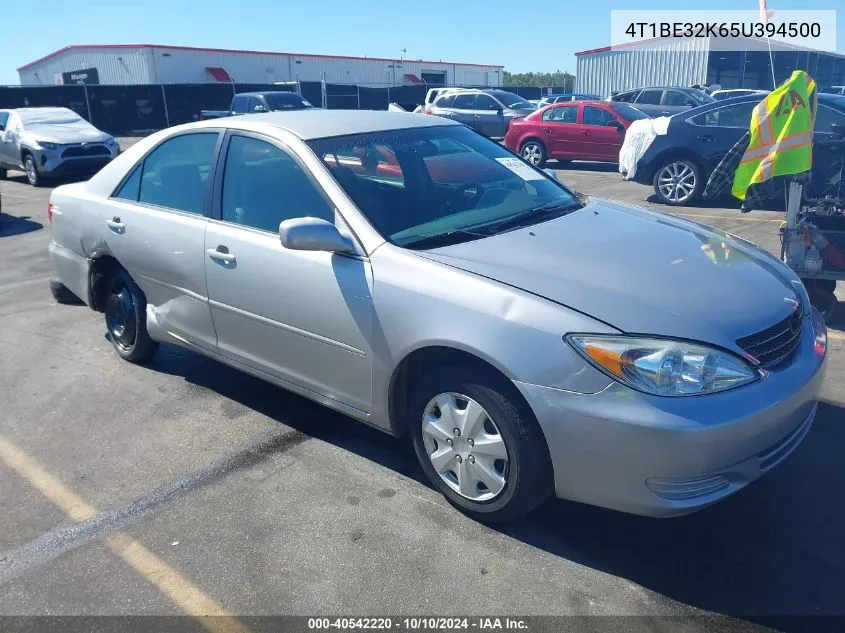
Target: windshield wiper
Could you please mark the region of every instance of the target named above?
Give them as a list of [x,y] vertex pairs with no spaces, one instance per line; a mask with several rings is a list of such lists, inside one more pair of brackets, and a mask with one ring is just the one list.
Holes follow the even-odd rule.
[[538,206],[494,224],[488,225],[491,230],[490,234],[537,223],[559,217],[568,213],[582,208],[583,204],[579,202],[573,202],[568,204],[550,203]]
[[489,237],[489,234],[466,230],[455,230],[447,232],[419,238],[411,242],[401,244],[402,247],[413,249],[424,249],[440,247],[480,238]]

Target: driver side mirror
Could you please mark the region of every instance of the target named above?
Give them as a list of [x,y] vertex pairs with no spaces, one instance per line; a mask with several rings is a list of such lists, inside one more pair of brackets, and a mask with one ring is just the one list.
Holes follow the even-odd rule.
[[845,124],[841,123],[833,123],[830,127],[833,134],[843,136],[845,136]]
[[620,131],[623,131],[624,127],[618,120],[614,119],[607,122],[605,126],[613,127]]
[[335,225],[321,218],[309,217],[302,217],[285,220],[279,226],[280,241],[283,247],[293,250],[314,251],[322,251],[342,253],[355,253],[355,246],[350,238],[340,233]]

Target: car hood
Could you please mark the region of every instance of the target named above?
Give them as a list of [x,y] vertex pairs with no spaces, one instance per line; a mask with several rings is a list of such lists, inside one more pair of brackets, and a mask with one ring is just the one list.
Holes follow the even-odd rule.
[[111,136],[99,130],[86,121],[82,120],[77,122],[52,124],[53,123],[26,123],[24,129],[25,135],[34,140],[63,144],[89,142],[104,142]]
[[799,297],[789,272],[777,259],[748,243],[672,216],[591,198],[584,208],[551,221],[470,242],[419,252],[424,257],[528,291],[596,318],[624,332],[667,336],[703,341],[736,349],[735,340],[770,326],[789,315]]

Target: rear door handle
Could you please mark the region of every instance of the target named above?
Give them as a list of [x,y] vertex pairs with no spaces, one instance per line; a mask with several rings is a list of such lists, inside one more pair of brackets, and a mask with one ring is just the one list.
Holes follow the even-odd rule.
[[696,137],[699,141],[706,142],[714,142],[716,138],[712,135],[700,135]]
[[231,254],[225,246],[218,246],[217,249],[207,249],[206,252],[209,257],[215,260],[227,263],[233,263],[237,261],[235,255]]
[[111,220],[107,220],[106,224],[112,231],[116,233],[121,234],[125,231],[125,224],[123,224],[118,216],[114,216]]
[[551,133],[552,131],[552,129],[548,127],[546,127],[545,129],[544,127],[544,132],[547,133]]

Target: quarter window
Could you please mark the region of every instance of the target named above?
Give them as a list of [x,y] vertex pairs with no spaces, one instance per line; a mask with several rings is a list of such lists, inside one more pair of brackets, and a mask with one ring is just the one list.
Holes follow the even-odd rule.
[[284,220],[309,216],[334,221],[334,212],[294,158],[275,145],[249,137],[232,136],[225,163],[222,198],[222,220],[278,234],[279,224]]
[[242,114],[248,112],[249,98],[245,96],[237,96],[233,99],[232,106],[232,112],[235,114]]
[[[203,210],[205,195],[218,138],[218,134],[214,132],[181,135],[167,140],[149,154],[142,165],[138,196],[138,201],[187,212],[201,214]],[[130,185],[134,174],[123,186]],[[126,195],[131,195],[131,190],[127,189]]]

